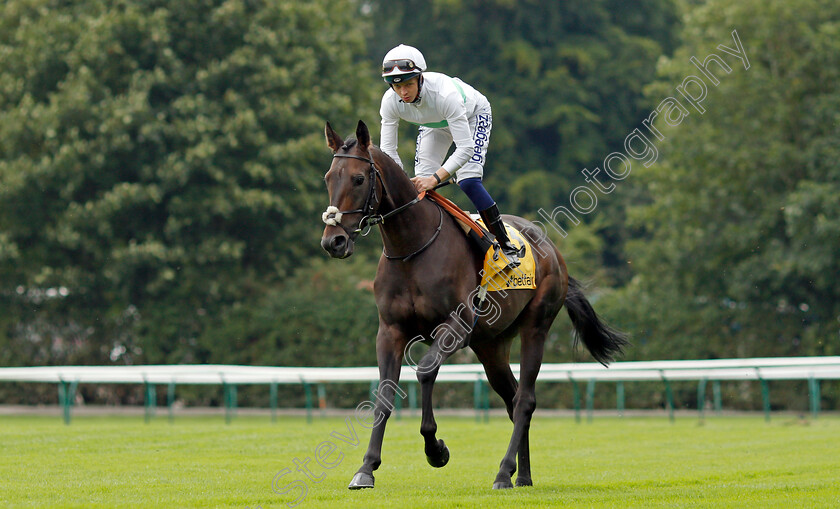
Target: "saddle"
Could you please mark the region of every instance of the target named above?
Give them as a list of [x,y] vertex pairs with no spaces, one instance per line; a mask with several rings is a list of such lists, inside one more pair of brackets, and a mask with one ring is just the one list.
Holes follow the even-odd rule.
[[495,242],[495,237],[482,225],[472,218],[470,214],[464,211],[456,204],[433,190],[425,191],[425,196],[439,205],[456,220],[479,251],[484,256],[492,248],[497,245]]
[[513,242],[523,249],[524,253],[520,258],[522,262],[519,267],[513,268],[508,266],[504,256],[500,256],[500,247],[491,233],[486,229],[482,223],[478,222],[468,213],[446,198],[434,191],[426,191],[425,196],[439,205],[453,217],[484,258],[481,283],[482,291],[479,298],[482,302],[487,291],[495,291],[519,289],[536,289],[535,278],[535,262],[532,249],[518,231],[509,225],[505,224],[509,236]]

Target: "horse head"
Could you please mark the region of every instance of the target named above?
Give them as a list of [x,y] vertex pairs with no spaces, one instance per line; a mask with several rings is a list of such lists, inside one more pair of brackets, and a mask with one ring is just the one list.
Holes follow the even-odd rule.
[[371,139],[367,126],[360,119],[356,131],[356,139],[343,140],[333,129],[328,121],[326,124],[325,133],[327,144],[334,154],[332,164],[324,177],[329,195],[329,206],[321,217],[326,224],[320,245],[334,258],[346,258],[352,254],[356,237],[376,222],[376,216],[384,194],[384,187],[370,153]]

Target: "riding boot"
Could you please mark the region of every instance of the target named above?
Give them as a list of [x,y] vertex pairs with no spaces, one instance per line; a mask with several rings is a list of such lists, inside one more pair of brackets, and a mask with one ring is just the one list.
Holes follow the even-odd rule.
[[488,229],[496,238],[504,255],[508,261],[508,268],[517,268],[520,264],[520,250],[509,240],[497,206],[494,202],[492,206],[479,212],[482,219]]

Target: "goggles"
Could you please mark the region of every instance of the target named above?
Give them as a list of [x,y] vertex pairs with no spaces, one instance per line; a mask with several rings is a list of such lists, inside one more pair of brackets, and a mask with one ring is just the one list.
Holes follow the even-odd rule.
[[416,65],[413,60],[407,59],[401,59],[397,60],[390,60],[383,63],[382,72],[385,73],[390,73],[396,68],[404,72],[409,72],[417,70],[420,70]]

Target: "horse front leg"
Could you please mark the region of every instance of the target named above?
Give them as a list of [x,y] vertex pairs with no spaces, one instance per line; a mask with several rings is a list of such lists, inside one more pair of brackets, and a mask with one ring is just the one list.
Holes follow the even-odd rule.
[[449,462],[450,453],[443,440],[438,440],[436,436],[437,426],[434,416],[433,407],[433,389],[440,367],[444,361],[456,351],[468,345],[472,330],[464,324],[471,323],[471,318],[467,321],[455,316],[451,317],[433,331],[432,335],[434,339],[429,350],[422,358],[416,367],[418,380],[421,388],[422,414],[420,431],[425,443],[424,448],[428,463],[432,466],[438,468],[445,466]]
[[526,431],[522,437],[518,454],[518,462],[519,468],[515,486],[520,487],[533,485],[531,475],[529,441],[529,431]]
[[374,488],[374,482],[373,472],[381,465],[381,450],[387,421],[394,407],[394,400],[396,393],[400,397],[405,397],[405,393],[398,387],[401,365],[406,342],[404,335],[381,325],[377,337],[377,355],[380,374],[380,379],[370,425],[372,429],[368,447],[361,466],[349,484],[348,489]]

